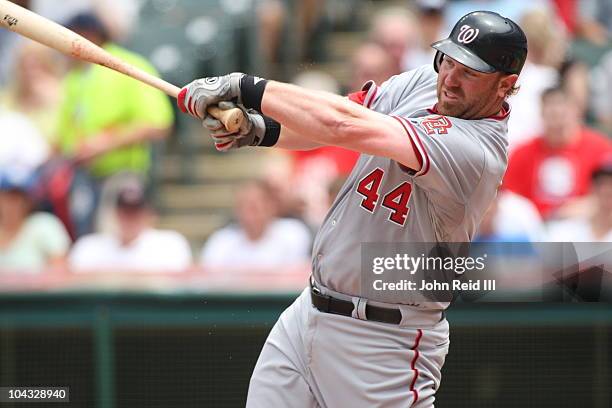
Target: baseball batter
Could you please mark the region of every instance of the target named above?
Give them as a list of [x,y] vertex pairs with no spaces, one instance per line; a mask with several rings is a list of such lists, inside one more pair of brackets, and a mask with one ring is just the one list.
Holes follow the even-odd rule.
[[[393,77],[380,86],[367,82],[361,91],[344,98],[238,73],[197,80],[184,87],[178,100],[181,109],[203,119],[219,151],[248,146],[274,146],[291,149],[308,149],[323,145],[335,145],[362,152],[360,159],[333,204],[314,242],[311,286],[284,312],[268,336],[250,381],[247,407],[431,407],[441,380],[441,371],[449,345],[448,324],[442,313],[447,303],[385,303],[382,298],[364,298],[361,283],[361,242],[463,242],[471,240],[502,179],[507,163],[507,121],[510,110],[505,98],[513,92],[527,53],[526,37],[516,23],[495,13],[480,11],[462,17],[447,38],[431,45],[437,50],[434,63]],[[238,133],[228,133],[216,119],[205,115],[207,106],[218,104],[223,110],[236,106],[227,101],[235,101],[244,106],[247,119]]]

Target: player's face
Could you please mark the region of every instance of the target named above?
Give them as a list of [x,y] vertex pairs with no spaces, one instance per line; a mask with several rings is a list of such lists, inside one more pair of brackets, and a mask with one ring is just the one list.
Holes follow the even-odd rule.
[[440,65],[437,84],[438,110],[441,114],[466,119],[478,119],[496,114],[499,110],[500,103],[504,98],[507,91],[512,85],[507,77],[500,73],[481,73],[465,66],[445,55]]

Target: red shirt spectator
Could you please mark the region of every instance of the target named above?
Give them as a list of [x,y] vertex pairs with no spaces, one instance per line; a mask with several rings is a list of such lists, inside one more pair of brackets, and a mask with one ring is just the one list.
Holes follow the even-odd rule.
[[582,125],[576,105],[563,90],[556,88],[545,92],[542,98],[542,113],[545,131],[542,135],[517,148],[510,158],[507,172],[504,179],[504,187],[532,200],[544,218],[551,218],[559,208],[573,199],[588,194],[590,187],[590,177],[596,165],[612,152],[612,143],[603,135]]

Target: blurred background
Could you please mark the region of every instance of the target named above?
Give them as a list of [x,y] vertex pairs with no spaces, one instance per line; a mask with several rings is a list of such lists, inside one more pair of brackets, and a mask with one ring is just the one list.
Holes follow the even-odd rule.
[[[270,326],[308,281],[312,237],[359,155],[333,146],[303,153],[272,149],[247,149],[218,154],[199,122],[177,111],[174,101],[155,90],[106,69],[72,60],[6,30],[0,30],[0,323],[0,385],[71,385],[71,402],[77,407],[243,406],[250,374]],[[529,56],[520,78],[520,92],[510,99],[512,110],[509,126],[510,161],[500,194],[485,216],[476,240],[482,242],[612,242],[612,0],[96,0],[24,0],[15,2],[66,26],[127,61],[180,86],[200,77],[239,71],[344,95],[359,90],[368,79],[380,84],[393,75],[433,62],[432,41],[445,37],[461,15],[480,9],[496,11],[520,23],[529,41]],[[449,310],[452,344],[439,397],[440,406],[610,407],[612,312],[608,304],[500,304],[495,305],[459,304]]]

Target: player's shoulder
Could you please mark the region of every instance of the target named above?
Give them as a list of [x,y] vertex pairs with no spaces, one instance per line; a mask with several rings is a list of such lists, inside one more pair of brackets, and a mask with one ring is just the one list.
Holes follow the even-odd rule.
[[383,113],[389,113],[395,111],[401,106],[414,105],[414,98],[419,97],[421,99],[426,96],[430,99],[435,96],[436,74],[432,67],[428,65],[424,66],[392,76],[382,84],[380,86],[372,81],[368,81],[362,88],[357,101],[367,107]]
[[406,79],[419,80],[417,81],[425,83],[430,82],[436,82],[438,74],[433,68],[432,64],[426,64],[411,70],[403,72],[400,76]]
[[397,88],[403,91],[410,90],[419,86],[425,86],[435,84],[437,78],[437,74],[429,64],[395,75],[390,78],[381,85],[382,90],[384,91]]

